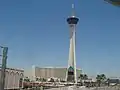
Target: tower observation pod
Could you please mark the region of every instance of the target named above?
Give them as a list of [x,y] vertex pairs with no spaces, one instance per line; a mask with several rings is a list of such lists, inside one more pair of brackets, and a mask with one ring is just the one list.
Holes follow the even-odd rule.
[[75,46],[75,42],[76,34],[75,36],[76,32],[76,26],[79,20],[80,19],[76,17],[74,11],[74,4],[72,4],[72,15],[71,16],[67,18],[67,22],[70,28],[70,44],[69,53],[68,66],[66,74],[66,81],[68,82],[77,83],[77,75],[76,72],[77,74],[76,69],[76,61]]

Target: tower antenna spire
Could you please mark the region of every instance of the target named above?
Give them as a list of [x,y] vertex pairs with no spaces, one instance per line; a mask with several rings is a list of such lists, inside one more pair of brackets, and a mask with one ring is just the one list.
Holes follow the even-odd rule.
[[76,5],[72,4],[72,16],[75,16],[75,6]]

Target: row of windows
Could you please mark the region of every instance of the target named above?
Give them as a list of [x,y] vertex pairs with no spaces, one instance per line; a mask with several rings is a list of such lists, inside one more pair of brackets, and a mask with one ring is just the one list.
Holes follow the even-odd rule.
[[[16,75],[17,74],[21,76],[23,76],[23,73],[22,72],[12,71],[7,71],[5,72],[9,74],[12,75],[10,74]],[[1,72],[0,71],[0,73],[1,73]]]

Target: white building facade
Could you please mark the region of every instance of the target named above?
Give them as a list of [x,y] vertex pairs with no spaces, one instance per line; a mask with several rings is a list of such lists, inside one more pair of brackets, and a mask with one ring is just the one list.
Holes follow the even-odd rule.
[[[30,79],[34,80],[38,77],[39,78],[43,78],[47,79],[52,78],[57,78],[62,80],[66,80],[66,76],[67,68],[61,67],[44,67],[46,68],[42,67],[39,67],[33,66],[31,70],[26,70],[25,72],[25,76],[29,77]],[[81,70],[79,69],[77,69],[77,76],[78,78],[81,72]]]
[[[5,78],[5,89],[18,89],[19,87],[20,82],[19,84],[20,80],[20,79],[24,77],[24,70],[16,69],[8,68],[6,69]],[[1,67],[0,69],[0,77],[1,77]],[[1,78],[0,78],[0,79],[1,79]]]

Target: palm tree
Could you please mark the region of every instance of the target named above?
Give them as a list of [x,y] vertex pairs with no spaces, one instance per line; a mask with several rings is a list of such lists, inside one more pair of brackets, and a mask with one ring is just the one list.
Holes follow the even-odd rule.
[[107,81],[108,87],[110,84],[110,79],[108,77]]
[[39,81],[39,79],[40,78],[36,77],[36,81]]
[[24,80],[26,82],[30,82],[30,79],[27,77],[25,77]]
[[98,86],[100,87],[101,81],[101,75],[97,75],[96,79],[97,79]]
[[83,83],[86,87],[87,84],[85,80],[89,79],[88,78],[87,74],[85,74],[83,75],[83,79],[84,81]]
[[52,78],[51,77],[50,82],[54,82],[54,79]]
[[87,80],[88,78],[87,74],[84,74],[83,77],[84,80]]
[[83,74],[79,74],[81,75],[78,77],[80,79],[80,83],[83,84],[82,82],[83,78]]
[[84,84],[85,84],[85,83],[81,81],[86,80],[88,79],[88,75],[86,74],[79,74],[81,75],[77,78],[79,78],[81,83]]
[[80,80],[83,80],[83,76],[84,78],[83,74],[79,74],[81,75],[78,77]]
[[39,81],[43,82],[43,78],[40,78]]
[[101,74],[102,81],[104,82],[106,79],[106,75],[105,74]]
[[106,79],[106,75],[104,74],[100,74],[102,75],[97,75],[96,79],[97,79],[98,86],[100,87],[101,83],[104,83]]
[[39,81],[44,82],[48,81],[44,78],[40,78]]
[[47,81],[44,77],[43,80],[43,82],[46,82]]
[[86,74],[80,74],[80,76],[78,78],[81,80],[87,80],[88,79],[88,75]]

